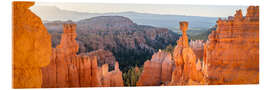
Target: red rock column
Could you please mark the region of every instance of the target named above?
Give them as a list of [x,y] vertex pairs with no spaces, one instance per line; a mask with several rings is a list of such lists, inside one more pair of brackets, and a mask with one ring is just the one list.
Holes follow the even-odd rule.
[[92,59],[91,57],[91,86],[93,87],[97,87],[101,86],[101,84],[100,77],[101,77],[98,72],[99,72],[98,69],[97,57],[95,55]]
[[173,72],[172,76],[172,80],[169,85],[186,85],[203,84],[207,84],[206,79],[205,81],[205,77],[203,74],[200,69],[196,69],[200,67],[196,62],[197,62],[196,56],[192,49],[189,46],[188,41],[188,37],[186,33],[188,26],[188,22],[180,22],[180,27],[183,32],[183,33],[182,37],[180,37],[177,43],[177,45],[174,50],[174,53],[173,53],[176,66]]
[[60,44],[56,47],[59,48],[63,49],[65,50],[64,55],[69,56],[75,56],[78,51],[79,47],[79,46],[75,39],[77,35],[76,34],[76,24],[64,24],[63,27],[63,35],[62,33]]
[[47,76],[42,79],[46,80],[44,81],[42,87],[47,88],[51,88],[60,87],[58,88],[65,87],[75,87],[79,86],[78,78],[78,70],[76,70],[80,67],[76,67],[79,65],[71,65],[74,63],[71,63],[72,59],[74,59],[75,56],[76,58],[76,54],[78,51],[78,45],[75,39],[76,37],[76,25],[74,24],[64,24],[63,27],[63,32],[60,43],[57,47],[53,49],[51,60],[52,61],[47,67],[43,68],[43,75]]
[[[74,74],[78,74],[78,71],[76,67],[72,65],[68,65],[72,63],[68,62],[69,61],[71,61],[74,56],[75,58],[77,51],[78,53],[78,48],[79,48],[77,43],[75,39],[76,37],[76,24],[64,24],[63,27],[63,32],[60,43],[56,48],[56,74],[57,78],[56,79],[56,83],[57,87],[70,87],[70,86],[74,87],[78,85],[75,85],[75,82],[79,80],[75,80],[76,76],[79,76]],[[77,73],[67,73],[70,71],[77,72]],[[73,70],[68,70],[71,69]],[[70,75],[73,74],[75,75]]]
[[80,87],[80,84],[79,77],[80,79],[79,74],[77,67],[73,64],[68,64],[68,87]]
[[186,32],[188,29],[188,22],[184,21],[182,22],[180,22],[180,28],[182,31],[182,36],[183,40],[182,38],[183,42],[182,41],[183,44],[183,48],[185,48],[189,47],[188,42],[188,37],[186,33]]
[[79,68],[79,75],[80,87],[90,87],[91,85],[91,70],[92,72],[91,65],[92,67],[91,63],[90,59],[91,60],[90,58],[92,57],[83,56],[78,56],[80,60],[79,59],[80,62],[78,70]]
[[52,51],[51,44],[51,38],[42,22],[40,18],[30,11],[28,8],[35,4],[33,2],[14,1],[13,4],[13,88],[40,88],[42,83],[42,73],[40,68],[46,66],[50,63],[50,59]]

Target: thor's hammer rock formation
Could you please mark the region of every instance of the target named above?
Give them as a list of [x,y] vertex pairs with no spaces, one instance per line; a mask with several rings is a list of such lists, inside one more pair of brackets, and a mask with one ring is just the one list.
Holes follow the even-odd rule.
[[197,65],[198,61],[195,54],[189,45],[188,41],[188,37],[186,33],[186,32],[188,29],[188,22],[187,22],[183,21],[185,22],[180,22],[180,27],[183,33],[181,37],[179,39],[173,53],[173,58],[175,62],[175,68],[172,74],[172,79],[170,83],[167,85],[190,85],[203,84],[207,84],[207,79],[203,72],[202,73],[201,69],[197,69],[199,65]]

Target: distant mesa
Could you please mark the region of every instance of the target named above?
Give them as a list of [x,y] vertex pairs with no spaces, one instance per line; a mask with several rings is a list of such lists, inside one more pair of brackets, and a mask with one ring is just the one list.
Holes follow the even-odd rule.
[[132,28],[130,27],[134,27],[137,25],[134,23],[129,18],[121,16],[97,16],[99,17],[95,17],[88,19],[78,21],[78,25],[80,25],[79,27],[87,26],[93,29],[98,30],[124,30]]

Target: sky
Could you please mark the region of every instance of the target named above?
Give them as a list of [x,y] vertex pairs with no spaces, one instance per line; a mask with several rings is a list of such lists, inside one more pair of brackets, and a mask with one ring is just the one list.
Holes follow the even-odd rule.
[[128,11],[134,12],[145,13],[160,14],[179,15],[196,16],[215,17],[225,17],[229,16],[234,15],[235,11],[241,8],[244,16],[246,14],[246,10],[248,6],[224,5],[191,5],[177,4],[179,5],[173,4],[128,4],[102,3],[72,3],[68,3],[52,2],[54,3],[46,2],[37,2],[34,6],[34,7],[39,6],[55,6],[61,9],[66,10],[81,12],[96,13],[103,13],[122,12],[130,12]]

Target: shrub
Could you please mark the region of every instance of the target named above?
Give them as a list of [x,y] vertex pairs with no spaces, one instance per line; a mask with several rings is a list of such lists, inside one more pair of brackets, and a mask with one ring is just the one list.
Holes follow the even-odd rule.
[[136,65],[135,67],[131,67],[128,71],[123,73],[124,85],[127,86],[136,86],[136,84],[139,79],[142,72],[143,67],[138,68]]

